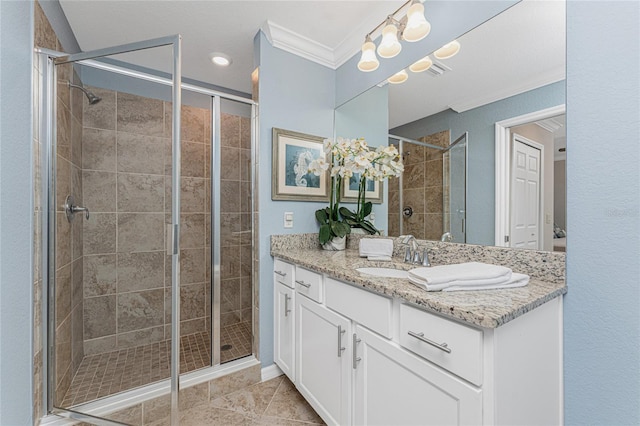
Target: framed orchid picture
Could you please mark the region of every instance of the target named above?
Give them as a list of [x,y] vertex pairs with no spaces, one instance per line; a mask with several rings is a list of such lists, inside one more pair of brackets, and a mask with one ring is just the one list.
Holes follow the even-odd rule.
[[[348,184],[343,186],[342,202],[357,202],[358,200],[359,186],[361,182],[361,177],[359,173],[354,173],[349,179]],[[374,181],[368,178],[365,183],[365,193],[366,201],[370,201],[373,203],[380,204],[383,200],[383,192],[382,188],[383,182],[379,181]]]
[[323,156],[323,137],[315,136],[277,128],[273,128],[272,179],[272,200],[287,200],[328,202],[330,193],[330,179],[328,171],[318,175],[308,172],[309,163]]

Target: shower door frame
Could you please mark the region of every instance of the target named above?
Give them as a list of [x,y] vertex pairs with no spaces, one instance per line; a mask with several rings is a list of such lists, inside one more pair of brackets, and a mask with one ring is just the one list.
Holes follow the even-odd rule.
[[[258,103],[254,100],[186,83],[177,84],[172,80],[112,65],[94,61],[89,57],[84,57],[85,65],[143,79],[165,85],[173,85],[174,92],[176,87],[211,97],[211,134],[212,140],[211,159],[211,210],[212,220],[210,232],[211,240],[211,263],[212,305],[211,326],[213,335],[219,338],[211,338],[212,360],[210,368],[184,374],[181,380],[189,386],[219,376],[220,358],[220,269],[220,215],[214,213],[220,204],[220,169],[221,127],[220,123],[221,99],[233,100],[251,106],[251,215],[252,232],[251,236],[252,256],[252,298],[255,299],[259,280],[257,273],[256,246],[257,225],[255,215],[259,151],[258,134]],[[72,62],[76,56],[44,49],[36,49],[51,65],[47,69],[51,75],[43,78],[45,102],[48,114],[40,115],[48,121],[47,125],[42,126],[43,140],[50,141],[43,153],[42,168],[47,171],[47,178],[43,179],[43,194],[47,194],[47,214],[54,208],[56,201],[51,194],[51,189],[55,187],[55,118],[50,111],[55,111],[56,90],[56,81],[54,61],[64,56],[67,62]],[[48,226],[49,232],[43,234],[43,282],[52,284],[50,288],[55,288],[49,279],[55,280],[55,266],[55,215],[47,217],[46,213],[43,217],[43,226]],[[55,370],[47,371],[49,361],[44,363],[43,375],[48,381],[44,394],[44,403],[48,413],[54,413],[75,419],[99,421],[105,424],[118,424],[95,416],[103,414],[85,414],[63,409],[54,409],[52,398],[55,391],[48,388],[54,381]],[[176,424],[179,413],[177,397],[180,389],[179,358],[179,339],[172,339],[172,361],[177,360],[176,375],[172,364],[171,388],[172,424]],[[252,300],[252,353],[238,360],[237,366],[231,367],[232,371],[247,365],[247,359],[251,363],[256,363],[257,349],[255,342],[256,329],[255,300]],[[48,320],[49,325],[43,335],[43,347],[49,348],[47,358],[54,359],[51,350],[55,348],[54,336],[55,326]],[[172,303],[172,336],[179,336],[179,304]],[[161,395],[162,381],[129,391],[133,393],[147,389],[154,395]],[[173,122],[173,137],[177,136],[178,142],[180,148],[180,113],[177,122]],[[53,299],[53,293],[48,289],[49,303],[43,303],[43,318],[49,318],[48,306]],[[178,219],[174,220],[172,208],[172,234],[179,235],[179,215],[180,211],[178,207]],[[179,151],[177,156],[173,155],[173,171],[180,173]],[[179,200],[180,184],[172,184],[173,200]],[[173,238],[174,244],[173,249],[179,257],[179,238]],[[92,413],[102,413],[94,408],[101,401],[85,403],[92,406]],[[174,356],[173,342],[177,342],[177,356]],[[179,291],[172,290],[172,297],[179,297]],[[177,332],[173,329],[175,317],[177,321]],[[182,103],[173,102],[175,115],[176,110],[175,106]],[[115,53],[102,49],[100,53]],[[134,46],[139,44],[134,43],[124,46]],[[175,266],[171,271],[180,271]],[[156,40],[172,39],[169,37]],[[177,144],[172,143],[174,150]]]
[[69,54],[42,49],[37,50],[41,55],[46,56],[47,68],[43,83],[43,99],[45,124],[40,128],[46,142],[43,157],[43,167],[46,172],[43,180],[46,214],[43,215],[43,229],[49,230],[43,234],[43,282],[46,286],[47,303],[43,303],[43,317],[47,322],[47,330],[43,335],[43,347],[47,350],[44,375],[48,381],[44,389],[47,412],[76,420],[89,420],[107,425],[116,425],[120,423],[72,410],[55,406],[53,398],[55,391],[55,342],[56,236],[57,209],[56,200],[56,182],[57,126],[55,117],[57,93],[57,65],[93,60],[98,58],[141,50],[167,46],[171,46],[173,54],[172,63],[172,181],[171,237],[172,277],[171,328],[172,332],[170,365],[171,377],[171,425],[178,425],[178,411],[179,381],[180,339],[172,336],[180,336],[180,300],[179,295],[180,273],[180,247],[179,243],[180,227],[180,201],[181,145],[180,136],[182,74],[181,69],[181,34],[147,40],[91,51]]
[[[441,151],[442,156],[448,152],[459,144],[464,140],[465,146],[465,192],[464,190],[465,206],[464,217],[462,220],[465,239],[462,243],[466,243],[466,209],[467,199],[468,177],[468,144],[469,134],[468,130],[447,146],[443,147],[396,135],[388,134],[388,139],[398,140],[398,149],[401,159],[404,152],[404,143],[409,143],[427,148],[435,149]],[[404,235],[403,216],[404,207],[403,198],[403,173],[398,177],[399,191],[398,189],[399,205],[399,231],[400,235]],[[443,214],[443,222],[442,226],[443,232],[448,232],[444,230],[444,211]],[[443,207],[445,206],[444,199],[444,191],[443,194]],[[444,166],[443,171],[444,174]]]

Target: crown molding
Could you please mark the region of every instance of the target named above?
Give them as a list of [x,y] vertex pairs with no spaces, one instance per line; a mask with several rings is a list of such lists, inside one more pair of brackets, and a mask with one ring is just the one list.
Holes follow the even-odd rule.
[[327,46],[292,31],[286,28],[267,20],[261,29],[265,34],[269,42],[275,47],[314,62],[332,69],[336,69],[334,50]]
[[449,107],[456,112],[460,113],[494,102],[508,98],[553,83],[564,80],[566,77],[565,67],[559,67],[550,71],[523,82],[515,86],[499,90],[489,95],[470,99],[466,99],[463,101],[450,103]]

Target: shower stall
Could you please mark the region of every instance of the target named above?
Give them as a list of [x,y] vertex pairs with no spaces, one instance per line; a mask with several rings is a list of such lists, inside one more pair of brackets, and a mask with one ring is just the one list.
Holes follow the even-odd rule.
[[463,134],[452,142],[448,130],[422,137],[417,140],[389,134],[390,144],[395,144],[401,155],[405,168],[404,172],[400,177],[389,182],[389,200],[388,211],[389,235],[410,234],[420,239],[450,241],[462,243],[466,242],[466,198],[467,176],[467,155],[468,133]]
[[[153,388],[154,395],[169,395],[171,424],[177,422],[180,381],[187,373],[192,384],[199,382],[198,373],[211,375],[226,365],[254,359],[254,318],[255,155],[256,104],[252,100],[181,82],[180,36],[174,36],[71,55],[41,49],[36,59],[42,72],[39,83],[41,140],[47,141],[41,155],[43,208],[43,264],[46,300],[42,315],[48,327],[44,335],[47,351],[47,411],[87,421],[105,421],[89,417],[101,403],[139,397]],[[133,64],[140,58],[154,64],[153,71]]]

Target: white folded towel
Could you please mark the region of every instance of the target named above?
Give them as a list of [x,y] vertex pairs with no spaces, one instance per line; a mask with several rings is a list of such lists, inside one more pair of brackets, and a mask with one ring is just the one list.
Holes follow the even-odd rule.
[[510,268],[474,262],[463,264],[445,265],[428,268],[416,268],[408,272],[408,277],[410,282],[428,291],[461,291],[512,288],[528,285],[530,276],[512,272]]
[[409,276],[430,285],[449,283],[453,281],[472,281],[492,279],[500,279],[505,280],[510,279],[511,269],[506,267],[476,262],[428,267],[416,268],[409,271]]
[[367,260],[372,261],[391,261],[393,257],[389,256],[383,256],[369,255],[368,257],[367,255]]
[[359,253],[360,257],[377,256],[392,256],[393,252],[393,239],[371,238],[361,238],[359,248]]
[[481,285],[463,285],[465,286],[454,285],[441,290],[446,292],[451,291],[466,291],[481,290],[504,289],[520,287],[525,286],[528,284],[530,278],[528,275],[516,273],[512,273],[510,280],[504,283],[491,284]]

